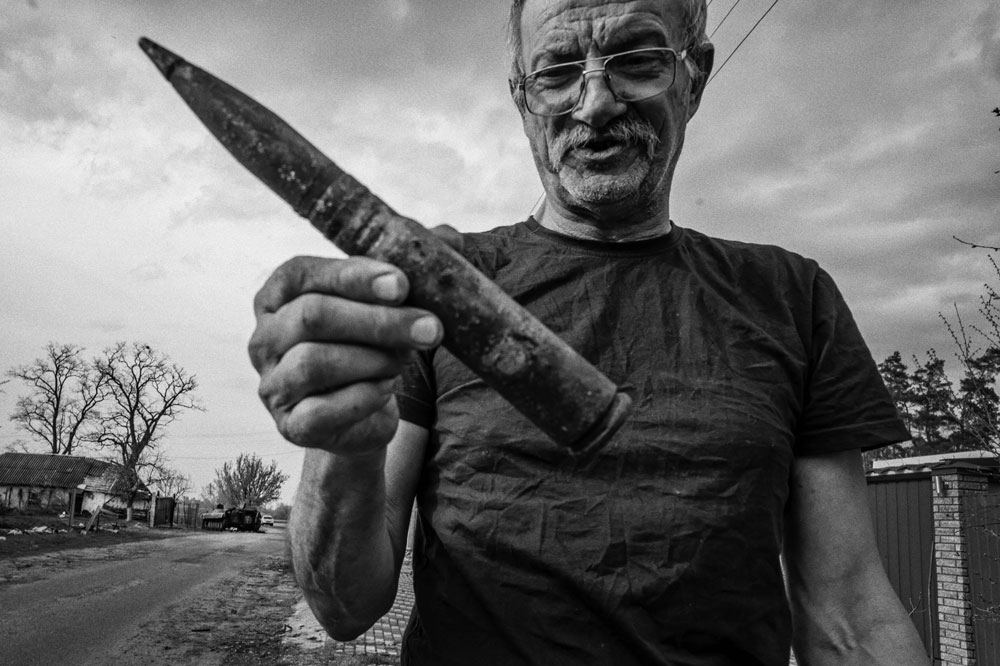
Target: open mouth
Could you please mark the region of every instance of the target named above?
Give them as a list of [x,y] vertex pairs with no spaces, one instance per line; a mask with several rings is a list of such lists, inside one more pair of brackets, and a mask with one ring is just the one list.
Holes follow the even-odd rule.
[[587,142],[584,146],[584,148],[595,152],[600,152],[618,144],[618,142],[609,138],[599,138]]
[[597,138],[586,142],[582,144],[576,149],[578,153],[591,159],[609,158],[620,154],[628,149],[629,143],[612,138]]

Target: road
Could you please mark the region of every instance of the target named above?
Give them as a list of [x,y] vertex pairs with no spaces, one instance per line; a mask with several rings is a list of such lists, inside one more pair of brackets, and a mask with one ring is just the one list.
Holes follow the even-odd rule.
[[[178,648],[164,663],[212,663],[206,659],[180,660],[185,647],[164,636],[178,636],[176,627],[160,629],[166,618],[193,618],[186,609],[195,605],[212,606],[212,597],[236,595],[245,583],[239,579],[257,567],[271,566],[284,552],[284,530],[269,528],[263,533],[210,532],[134,544],[91,556],[84,566],[49,561],[35,568],[44,570],[39,579],[0,584],[0,663],[4,666],[102,666],[137,663],[153,666],[160,661],[147,653]],[[214,623],[201,627],[194,625],[183,627],[189,637],[205,631],[205,643],[212,643],[209,634],[218,624]],[[87,559],[69,551],[62,557]],[[149,645],[149,650],[136,650],[136,645]]]

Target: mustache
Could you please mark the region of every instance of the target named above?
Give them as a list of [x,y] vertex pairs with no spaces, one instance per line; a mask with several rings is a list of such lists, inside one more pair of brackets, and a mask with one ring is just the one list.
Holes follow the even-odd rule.
[[552,142],[550,153],[554,158],[554,166],[559,167],[569,152],[575,149],[584,147],[591,143],[607,141],[638,145],[645,149],[647,159],[652,159],[661,139],[649,122],[639,118],[622,118],[600,130],[596,130],[586,125],[579,124],[557,135]]

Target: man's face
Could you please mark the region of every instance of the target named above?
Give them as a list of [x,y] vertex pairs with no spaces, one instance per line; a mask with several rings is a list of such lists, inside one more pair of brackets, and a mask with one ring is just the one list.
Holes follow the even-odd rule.
[[[588,74],[584,96],[572,113],[555,117],[538,117],[522,109],[524,128],[547,194],[565,209],[593,217],[612,211],[616,213],[661,210],[668,198],[673,170],[683,142],[685,125],[696,109],[699,95],[692,94],[692,80],[684,64],[678,61],[674,83],[668,91],[643,101],[624,103],[615,99],[601,74]],[[669,47],[679,52],[689,46],[685,41],[686,15],[677,0],[637,0],[618,2],[591,0],[527,0],[522,15],[522,68],[528,73],[553,64],[603,56],[646,47]],[[587,69],[601,67],[597,61]]]

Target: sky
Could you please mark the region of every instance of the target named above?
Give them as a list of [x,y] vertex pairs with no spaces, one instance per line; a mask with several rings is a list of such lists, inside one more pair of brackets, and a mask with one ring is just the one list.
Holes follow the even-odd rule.
[[[195,494],[213,478],[215,469],[246,452],[274,462],[290,476],[281,499],[290,502],[299,477],[302,452],[282,440],[256,394],[257,379],[245,351],[253,327],[252,296],[275,267],[294,255],[339,256],[339,252],[231,158],[207,132],[135,44],[144,35],[192,61],[269,106],[392,207],[428,226],[447,223],[462,231],[481,231],[524,219],[542,194],[518,117],[507,91],[504,36],[506,3],[495,0],[402,0],[110,1],[0,0],[0,357],[0,371],[32,362],[50,341],[83,346],[89,358],[118,341],[139,341],[163,352],[197,378],[203,411],[183,413],[164,433],[162,447],[171,465],[191,478]],[[952,238],[1000,247],[1000,119],[990,112],[1000,104],[1000,9],[994,0],[850,0],[777,3],[751,33],[773,0],[712,0],[707,24],[716,48],[716,71],[689,129],[674,183],[670,215],[677,224],[720,237],[778,245],[817,260],[838,282],[878,362],[898,349],[906,361],[933,348],[955,370],[954,345],[937,313],[974,320],[977,298],[993,275],[986,254]],[[26,435],[7,419],[24,387],[12,381],[0,389],[0,450]]]

